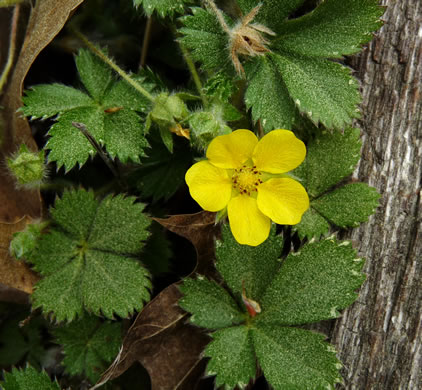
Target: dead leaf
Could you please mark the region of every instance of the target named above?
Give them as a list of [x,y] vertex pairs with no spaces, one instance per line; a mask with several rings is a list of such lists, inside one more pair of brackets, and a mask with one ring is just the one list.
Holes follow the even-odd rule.
[[[34,283],[39,279],[23,262],[19,262],[10,257],[8,249],[10,241],[14,232],[22,230],[31,219],[40,217],[42,213],[42,204],[39,190],[26,190],[16,188],[14,180],[4,167],[6,167],[5,158],[18,149],[20,144],[24,143],[32,150],[38,150],[33,138],[27,120],[17,113],[18,108],[22,105],[21,99],[23,84],[26,74],[39,53],[47,46],[63,27],[70,14],[84,0],[44,0],[37,1],[31,11],[22,47],[16,50],[19,54],[5,90],[0,102],[1,109],[0,126],[1,143],[0,160],[0,166],[4,168],[0,170],[0,284],[31,294]],[[11,10],[2,9],[0,15],[2,26],[1,31],[7,33],[1,35],[0,40],[1,52],[1,62],[5,63],[5,56],[7,52],[4,48],[9,45],[9,29],[3,26],[9,26],[12,15]],[[4,288],[3,298],[9,297],[12,290]],[[16,38],[17,45],[21,40]],[[24,22],[24,17],[18,20]]]
[[205,275],[214,275],[214,239],[219,232],[219,227],[215,223],[216,213],[212,213],[207,211],[203,211],[193,214],[175,215],[165,219],[159,218],[153,218],[153,219],[172,232],[177,234],[189,240],[194,246],[197,253],[197,264],[194,272]]
[[[178,288],[179,283],[174,283],[161,292],[158,296],[148,303],[139,315],[125,337],[121,350],[114,362],[104,374],[93,390],[124,373],[134,362],[139,361],[146,369],[150,375],[152,390],[193,390],[200,379],[207,363],[202,357],[202,351],[211,338],[202,330],[189,324],[188,319],[188,314],[178,306],[178,301],[182,295]],[[210,275],[214,273],[214,239],[219,230],[215,223],[215,214],[204,211],[195,214],[177,215],[165,219],[153,218],[167,229],[188,239],[195,247],[197,254],[197,265],[193,273]]]
[[100,380],[91,390],[97,389],[108,381],[119,376],[127,370],[134,362],[138,361],[143,365],[150,375],[152,390],[192,390],[202,374],[205,364],[200,357],[205,346],[209,341],[209,337],[200,329],[186,323],[188,314],[178,306],[178,301],[182,296],[176,284],[172,284],[161,292],[158,296],[148,303],[139,315],[125,337],[119,354],[114,362],[104,374]]
[[[33,286],[39,279],[38,275],[31,270],[24,262],[18,261],[9,255],[9,244],[15,232],[21,231],[33,220],[29,217],[25,216],[15,223],[0,223],[0,283],[6,286],[11,287],[29,294],[32,293]],[[0,299],[9,296],[11,290],[8,290],[5,296],[0,295]]]

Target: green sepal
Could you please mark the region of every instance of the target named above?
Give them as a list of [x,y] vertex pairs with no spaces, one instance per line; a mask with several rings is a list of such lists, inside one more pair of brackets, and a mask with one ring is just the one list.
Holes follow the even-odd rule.
[[191,139],[194,145],[201,149],[206,149],[209,144],[215,137],[231,133],[231,128],[226,125],[220,112],[220,118],[212,112],[206,111],[201,111],[192,114],[189,118],[189,126],[191,130]]
[[176,13],[184,13],[185,5],[193,2],[193,0],[133,0],[134,7],[142,6],[146,15],[149,17],[155,12],[162,18],[168,16],[172,16]]
[[17,185],[29,188],[38,188],[46,174],[44,151],[34,152],[30,151],[25,144],[21,144],[19,150],[9,158],[6,159],[8,169],[15,179],[17,183]]
[[275,234],[275,225],[273,225],[269,236],[266,241],[257,247],[253,247],[239,244],[234,238],[227,223],[222,226],[222,240],[216,242],[216,268],[223,277],[227,284],[234,293],[241,294],[244,286],[248,298],[258,301],[270,283],[281,264],[279,260],[283,246],[283,242],[281,237]]
[[372,32],[382,27],[381,17],[384,11],[378,4],[378,0],[343,0],[340,5],[338,0],[325,0],[315,10],[299,18],[290,20],[280,25],[277,38],[273,42],[273,46],[280,50],[286,51],[301,55],[329,58],[340,58],[345,55],[349,55],[360,51],[361,45],[367,43],[372,37]]
[[361,272],[364,260],[356,257],[356,253],[349,241],[339,242],[333,238],[329,238],[320,242],[307,244],[301,248],[299,252],[291,253],[284,262],[279,272],[272,281],[260,302],[262,313],[257,316],[256,322],[274,325],[286,325],[305,324],[338,317],[340,310],[345,308],[354,302],[357,297],[356,291],[365,280],[365,276]]
[[320,389],[334,389],[334,384],[342,381],[339,372],[341,364],[336,357],[336,351],[331,345],[324,341],[325,336],[307,330],[288,327],[272,326],[258,324],[251,332],[257,358],[267,380],[274,390],[297,389],[305,389],[309,390]]
[[232,389],[237,386],[241,389],[245,387],[252,378],[256,377],[256,365],[254,353],[254,347],[251,336],[251,332],[249,328],[245,326],[236,326],[215,331],[212,335],[212,340],[205,350],[204,356],[211,358],[207,366],[206,375],[216,375],[216,389],[224,385],[226,389]]
[[191,313],[190,322],[196,325],[210,329],[220,329],[245,322],[245,314],[241,312],[236,303],[224,288],[212,281],[208,280],[201,276],[196,279],[185,279],[183,283],[180,287],[181,292],[185,295],[179,301],[179,306]]
[[333,224],[342,228],[359,226],[359,224],[368,220],[368,217],[374,213],[379,204],[380,195],[375,188],[369,186],[365,183],[351,183],[337,189],[312,201],[312,207],[320,214]]
[[14,233],[12,241],[10,242],[9,249],[11,255],[18,259],[29,258],[31,257],[43,230],[50,224],[46,221],[43,222],[33,223],[27,225],[24,230],[20,232]]
[[134,198],[118,195],[114,197],[108,196],[100,202],[94,198],[92,192],[79,190],[65,192],[52,211],[52,223],[49,233],[42,236],[33,254],[29,260],[43,277],[35,286],[35,290],[32,296],[34,307],[41,307],[45,314],[52,312],[57,321],[70,321],[82,313],[84,309],[97,315],[101,314],[108,318],[113,318],[114,314],[125,317],[142,307],[144,301],[149,300],[149,289],[151,285],[148,272],[136,258],[139,254],[148,235],[149,219],[142,213],[144,205],[138,203],[134,204]]
[[59,384],[55,380],[53,383],[45,371],[39,372],[34,368],[28,365],[25,369],[20,370],[16,368],[12,368],[11,372],[3,372],[4,380],[0,382],[0,387],[4,390],[27,390],[31,389],[48,390],[60,390]]
[[121,332],[121,324],[116,322],[102,321],[96,317],[88,316],[84,317],[67,325],[55,328],[52,332],[58,344],[62,346],[65,357],[62,362],[66,372],[71,375],[81,375],[86,376],[91,383],[95,383],[107,367],[117,354],[122,341]]

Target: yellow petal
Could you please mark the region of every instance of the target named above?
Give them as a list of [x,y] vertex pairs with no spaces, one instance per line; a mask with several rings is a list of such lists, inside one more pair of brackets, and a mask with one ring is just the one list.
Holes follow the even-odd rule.
[[206,155],[212,164],[218,167],[228,169],[235,169],[240,167],[247,160],[251,158],[254,149],[258,142],[258,140],[254,133],[249,130],[237,130],[227,135],[218,136],[212,141],[208,147]]
[[259,210],[278,224],[293,225],[299,223],[303,214],[309,207],[309,199],[306,191],[302,185],[293,179],[285,178],[273,178],[259,185],[258,190],[257,202]]
[[253,160],[258,170],[271,173],[285,173],[295,168],[302,163],[306,155],[306,148],[303,142],[297,138],[292,131],[278,129],[267,133],[257,144],[253,153]]
[[204,160],[195,164],[186,172],[185,179],[192,197],[204,210],[215,212],[221,210],[227,206],[231,196],[232,184],[226,170],[217,167]]
[[253,246],[257,246],[267,239],[270,231],[271,222],[270,219],[259,211],[256,200],[247,195],[240,195],[231,199],[228,205],[228,216],[231,229],[234,237],[240,244]]

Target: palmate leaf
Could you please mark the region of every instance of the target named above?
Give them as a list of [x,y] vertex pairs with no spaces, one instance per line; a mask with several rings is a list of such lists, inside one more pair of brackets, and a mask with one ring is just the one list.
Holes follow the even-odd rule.
[[37,372],[32,366],[27,366],[24,370],[20,370],[14,367],[10,373],[4,371],[4,381],[0,382],[1,389],[6,390],[26,390],[30,389],[55,390],[61,390],[57,382],[52,382],[46,372]]
[[378,205],[379,195],[375,189],[364,183],[353,183],[333,189],[338,183],[352,173],[360,157],[361,144],[358,129],[348,128],[342,133],[336,132],[322,132],[309,142],[307,148],[307,156],[305,160],[292,174],[302,182],[311,198],[310,209],[304,214],[300,223],[294,226],[294,230],[298,232],[300,238],[318,238],[328,232],[330,223],[342,228],[355,227],[364,222],[372,215]]
[[83,375],[87,377],[91,383],[95,383],[99,378],[102,373],[117,354],[122,340],[121,333],[121,324],[108,321],[104,322],[95,317],[89,316],[85,316],[79,320],[67,325],[52,330],[57,342],[62,346],[65,357],[62,362],[67,373],[71,375]]
[[[232,322],[230,309],[241,306],[238,294],[231,296],[215,283],[204,279],[185,279],[182,289],[184,296],[181,300],[181,306],[192,314],[194,324],[213,330],[217,329],[216,322],[220,320],[218,328],[212,335],[213,340],[205,350],[205,356],[210,357],[207,369],[208,375],[216,375],[216,384],[232,390],[235,386],[242,388],[255,376],[256,359],[271,386],[277,389],[319,389],[334,388],[335,383],[341,380],[339,373],[341,366],[336,357],[334,348],[324,341],[324,336],[302,329],[291,327],[339,316],[339,310],[351,304],[357,297],[356,291],[365,279],[361,271],[363,260],[356,258],[356,253],[349,242],[339,242],[332,238],[317,243],[307,244],[297,253],[291,253],[278,269],[273,270],[271,279],[266,271],[253,274],[257,280],[263,275],[267,285],[260,284],[263,290],[256,303],[262,308],[253,316],[235,311],[243,316],[243,322]],[[273,232],[269,241],[273,241],[272,245],[254,248],[241,254],[233,247],[233,240],[227,231],[223,231],[223,243],[217,243],[218,264],[228,264],[231,259],[239,269],[237,290],[248,268],[254,270],[259,263],[264,267],[266,262],[277,263],[279,254]],[[234,271],[230,270],[223,273],[234,279]],[[249,290],[245,289],[246,298],[250,299]],[[240,264],[241,256],[245,265]]]
[[163,18],[167,16],[171,16],[175,13],[183,13],[186,4],[192,3],[194,0],[133,0],[134,6],[138,6],[141,5],[149,18],[155,11],[159,16]]
[[[247,78],[249,82],[245,97],[247,107],[252,109],[252,116],[255,121],[261,119],[265,132],[278,128],[291,128],[296,112],[294,104],[302,114],[306,115],[316,124],[321,123],[328,128],[343,128],[351,123],[352,119],[359,117],[358,105],[361,101],[358,89],[358,82],[353,78],[349,69],[342,65],[328,60],[357,52],[361,45],[369,41],[373,32],[381,26],[380,18],[384,9],[378,6],[376,0],[331,0],[322,2],[314,11],[296,19],[286,19],[304,2],[300,0],[269,0],[258,2],[254,0],[237,0],[242,15],[233,15],[237,20],[246,15],[259,4],[259,12],[251,23],[260,23],[275,32],[275,38],[267,36],[269,52],[246,63],[245,68]],[[195,59],[201,62],[206,69],[227,69],[227,61],[230,56],[231,44],[229,35],[223,31],[212,11],[196,10],[193,15],[184,19],[185,27],[179,30],[185,35],[182,39],[188,48],[192,50]],[[237,22],[227,17],[227,21],[232,24]],[[229,73],[233,71],[233,65],[230,65]]]
[[[90,156],[94,156],[96,152],[90,143],[82,133],[71,124],[74,122],[83,123],[89,132],[97,141],[101,145],[105,147],[112,158],[118,157],[122,162],[133,161],[138,161],[148,144],[144,136],[144,127],[137,112],[145,112],[150,106],[150,102],[125,81],[117,81],[113,79],[110,68],[99,59],[86,50],[81,50],[75,60],[81,80],[88,94],[70,87],[58,84],[36,86],[27,91],[23,99],[25,106],[21,109],[24,114],[33,118],[45,118],[57,115],[57,121],[49,132],[50,137],[45,148],[50,150],[47,160],[57,162],[58,168],[64,166],[67,172],[76,165],[83,166]],[[145,83],[144,87],[150,90],[154,87]],[[138,77],[137,81],[142,82]]]
[[121,195],[107,197],[100,202],[95,199],[92,192],[79,190],[64,193],[61,199],[57,200],[52,213],[52,226],[49,233],[43,236],[29,261],[34,264],[34,268],[44,276],[37,284],[33,295],[34,307],[41,307],[45,314],[52,312],[57,321],[70,321],[82,313],[84,309],[98,315],[102,314],[109,319],[115,314],[124,317],[141,308],[144,301],[149,299],[150,280],[148,272],[136,259],[148,235],[149,220],[142,212],[144,206],[138,203],[134,205],[134,198],[125,198]]

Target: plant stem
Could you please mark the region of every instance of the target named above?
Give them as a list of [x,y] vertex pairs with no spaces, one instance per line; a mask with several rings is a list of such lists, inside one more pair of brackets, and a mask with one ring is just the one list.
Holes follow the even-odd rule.
[[72,29],[74,33],[88,48],[90,50],[119,74],[122,78],[126,81],[139,92],[152,102],[156,99],[145,89],[137,82],[130,77],[127,73],[116,64],[101,51],[80,32],[76,30]]
[[206,0],[204,1],[208,4],[215,14],[221,26],[226,33],[230,36],[232,35],[232,33],[224,18],[223,14],[219,8],[216,5],[213,0]]
[[142,46],[141,57],[139,67],[141,69],[145,66],[146,60],[149,44],[150,39],[152,22],[152,18],[150,17],[149,17],[146,24],[144,34]]
[[20,6],[21,5],[17,4],[14,9],[11,24],[11,29],[9,43],[8,57],[3,71],[0,78],[0,93],[5,85],[10,71],[12,67],[15,55],[16,46],[15,44],[17,32],[17,28],[19,16]]
[[191,74],[193,78],[196,87],[199,93],[204,106],[207,107],[208,105],[208,101],[203,91],[203,87],[200,78],[193,61],[188,51],[184,46],[182,43],[179,43],[183,56]]

